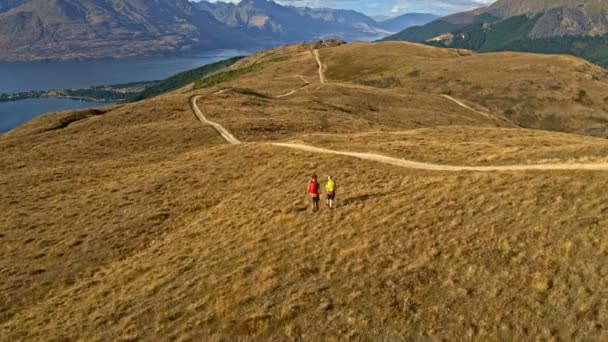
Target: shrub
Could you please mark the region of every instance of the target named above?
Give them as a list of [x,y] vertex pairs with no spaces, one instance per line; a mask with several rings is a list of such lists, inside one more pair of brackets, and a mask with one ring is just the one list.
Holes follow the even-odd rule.
[[209,76],[199,80],[195,82],[194,89],[198,89],[211,87],[225,82],[233,80],[243,75],[260,70],[272,63],[275,63],[285,61],[290,57],[286,56],[280,57],[259,63],[255,63],[249,66],[238,69],[230,70]]
[[179,73],[166,79],[155,85],[149,87],[139,93],[134,95],[127,100],[133,102],[153,97],[172,91],[176,90],[204,77],[226,68],[243,58],[244,57],[236,57],[190,70]]
[[420,70],[416,70],[409,72],[407,75],[410,77],[419,77],[421,74]]
[[384,78],[367,80],[362,80],[357,83],[359,83],[367,86],[379,88],[391,88],[398,87],[402,85],[401,81],[397,78],[393,77],[388,77]]

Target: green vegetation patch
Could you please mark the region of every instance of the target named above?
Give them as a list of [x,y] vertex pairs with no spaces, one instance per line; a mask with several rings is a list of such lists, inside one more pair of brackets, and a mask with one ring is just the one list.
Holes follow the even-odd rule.
[[422,26],[416,26],[412,27],[393,35],[384,38],[382,41],[399,41],[422,42],[445,33],[449,32],[462,27],[462,25],[454,24],[441,20],[437,20]]
[[524,39],[511,42],[498,51],[502,51],[506,50],[528,52],[555,54],[568,54],[580,57],[603,67],[608,67],[608,34],[601,36],[566,36],[538,39]]
[[288,60],[289,56],[283,56],[285,57],[280,57],[258,63],[255,63],[249,66],[237,69],[227,71],[208,76],[195,82],[194,89],[198,89],[211,87],[226,82],[233,80],[243,75],[257,71],[261,70],[268,65],[272,63],[282,62]]
[[540,128],[546,130],[554,131],[559,132],[563,132],[567,130],[567,125],[564,124],[561,118],[555,115],[556,114],[552,114],[550,115],[545,117],[541,120],[540,124]]
[[588,106],[593,104],[593,101],[589,98],[587,93],[586,91],[581,89],[574,98],[574,102],[575,101],[581,104],[586,105]]
[[575,36],[569,35],[546,38],[529,38],[528,35],[535,26],[542,14],[532,16],[522,15],[495,22],[490,25],[478,23],[471,24],[451,31],[455,38],[447,45],[443,42],[423,42],[429,45],[442,47],[470,49],[481,52],[515,51],[550,54],[568,54],[583,58],[603,67],[608,67],[608,35],[598,36]]
[[[441,20],[437,20],[422,26],[414,26],[406,29],[394,35],[386,37],[381,41],[396,41],[394,40],[408,41],[421,43],[437,36],[457,30],[467,26],[467,24],[456,24]],[[485,23],[492,23],[501,19],[488,13],[484,13],[474,17],[470,25],[477,25],[481,26]]]
[[108,109],[99,109],[93,108],[91,109],[87,109],[79,111],[72,112],[65,116],[61,118],[43,131],[50,131],[62,129],[67,127],[73,123],[95,116],[99,116],[107,113]]
[[229,59],[207,65],[194,69],[182,72],[168,78],[155,85],[148,87],[140,93],[134,95],[127,100],[133,102],[153,97],[172,91],[176,90],[207,76],[222,70],[232,65],[245,57],[235,57]]
[[541,15],[530,17],[523,15],[509,18],[498,22],[493,18],[489,17],[487,22],[476,22],[453,31],[454,39],[447,47],[443,42],[428,42],[428,44],[441,47],[460,48],[474,50],[482,52],[499,51],[511,43],[527,39],[527,36],[537,22]]

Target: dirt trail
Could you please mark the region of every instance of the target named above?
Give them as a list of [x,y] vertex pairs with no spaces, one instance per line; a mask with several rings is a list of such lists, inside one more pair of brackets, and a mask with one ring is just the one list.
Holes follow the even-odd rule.
[[295,89],[288,92],[287,93],[276,96],[275,97],[276,99],[286,97],[292,95],[305,88],[309,86],[310,86],[310,82],[309,82],[301,75],[296,75],[305,83],[300,87]]
[[477,110],[454,98],[448,95],[444,94],[440,95],[440,96],[464,108],[491,119],[493,120],[505,122],[513,125],[518,127],[520,126],[508,120],[497,117],[494,115]]
[[281,98],[286,97],[292,95],[301,90],[309,86],[309,84],[306,84],[300,87],[290,91],[284,94],[279,95],[274,98]]
[[489,172],[506,171],[552,170],[595,170],[608,171],[608,163],[592,164],[573,163],[571,164],[550,164],[528,165],[523,164],[519,165],[491,166],[467,166],[445,165],[419,162],[369,153],[365,153],[337,151],[306,145],[287,143],[272,143],[272,145],[284,147],[308,152],[341,155],[355,157],[364,160],[369,160],[406,168],[439,171],[450,171],[454,172],[463,171]]
[[325,68],[320,58],[319,51],[315,49],[315,50],[312,51],[318,65],[318,69],[320,81],[322,84],[326,83],[326,81],[324,73],[325,70],[323,69]]
[[[528,165],[524,164],[497,166],[468,166],[444,165],[420,162],[370,153],[351,152],[330,150],[302,144],[288,143],[269,143],[270,145],[288,148],[307,152],[340,155],[353,157],[411,169],[418,169],[436,171],[442,171],[459,172],[463,171],[486,172],[524,171],[537,170],[585,170],[608,171],[608,163],[587,164],[579,163],[568,163]],[[232,134],[219,124],[207,119],[199,108],[196,102],[202,96],[198,95],[190,98],[190,105],[194,113],[199,120],[204,123],[210,125],[230,144],[241,144]],[[318,50],[313,50],[313,54],[319,66],[319,75],[321,83],[326,83],[324,72],[324,66],[321,61],[319,55]],[[480,112],[453,98],[447,95],[441,96],[463,107],[485,116],[500,120],[492,115]],[[308,86],[308,81],[305,85],[289,92],[275,97],[278,98],[289,96]],[[213,94],[219,94],[232,90],[230,89],[223,89]]]
[[[286,143],[270,143],[271,145],[293,149],[307,152],[340,155],[353,157],[411,169],[418,169],[436,171],[442,171],[459,172],[463,171],[486,172],[522,171],[539,170],[585,170],[608,171],[608,163],[589,164],[577,163],[526,165],[527,164],[498,166],[468,166],[444,165],[420,162],[381,155],[377,154],[330,150],[302,144]],[[241,142],[220,125],[207,119],[197,106],[196,101],[202,96],[193,96],[190,101],[191,106],[198,119],[203,123],[211,125],[229,144],[240,144]]]
[[[508,120],[497,117],[491,114],[487,113],[477,110],[454,98],[448,95],[444,94],[440,96],[464,108],[491,119],[497,121],[505,122],[513,125],[517,127],[519,126]],[[323,84],[328,83],[324,73],[326,69],[326,67],[322,62],[320,58],[319,50],[316,49],[312,51],[317,63],[320,81]],[[337,85],[350,87],[361,88],[370,88],[365,86],[334,83]]]
[[[223,127],[217,123],[211,121],[206,118],[200,110],[196,102],[201,96],[195,96],[190,98],[190,106],[196,116],[200,121],[213,127],[228,143],[233,144],[240,144],[241,142],[237,139],[229,132]],[[221,91],[215,94],[223,92]]]

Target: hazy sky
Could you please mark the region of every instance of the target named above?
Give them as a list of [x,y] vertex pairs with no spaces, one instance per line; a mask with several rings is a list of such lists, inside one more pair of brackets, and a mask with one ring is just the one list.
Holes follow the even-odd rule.
[[[327,7],[347,9],[353,9],[371,15],[394,15],[412,12],[423,12],[443,15],[484,6],[494,2],[497,0],[274,0],[284,5],[304,6],[313,7]],[[241,0],[224,0],[224,2],[232,2],[236,3]],[[218,0],[211,0],[212,3]]]

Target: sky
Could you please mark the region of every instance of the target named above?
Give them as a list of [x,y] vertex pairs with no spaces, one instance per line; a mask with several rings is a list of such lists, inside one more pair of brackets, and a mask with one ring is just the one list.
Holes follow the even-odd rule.
[[[480,7],[487,6],[497,0],[274,0],[283,5],[303,6],[312,7],[326,7],[346,9],[350,9],[362,12],[368,15],[376,16],[380,15],[391,16],[414,12],[431,13],[440,15],[444,15]],[[238,2],[241,0],[222,0],[225,2]],[[211,2],[217,2],[217,0],[211,0]]]

